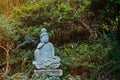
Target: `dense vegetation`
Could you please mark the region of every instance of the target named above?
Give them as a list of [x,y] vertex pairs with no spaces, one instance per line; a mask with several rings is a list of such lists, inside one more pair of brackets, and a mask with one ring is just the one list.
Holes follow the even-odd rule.
[[49,75],[43,75],[39,76],[37,75],[33,75],[34,68],[32,64],[34,57],[34,51],[36,47],[39,42],[40,29],[44,27],[47,29],[50,37],[50,42],[54,43],[55,49],[55,54],[59,56],[62,59],[60,68],[63,70],[64,74],[63,76],[59,78],[51,77],[51,80],[67,80],[73,77],[78,79],[79,77],[83,80],[115,80],[120,79],[119,74],[120,70],[120,66],[119,37],[119,19],[120,17],[119,12],[120,0],[18,0],[9,2],[9,0],[5,0],[8,2],[1,0],[0,7],[0,58],[0,80],[28,80],[26,79],[37,80],[39,77],[42,80],[48,80]]

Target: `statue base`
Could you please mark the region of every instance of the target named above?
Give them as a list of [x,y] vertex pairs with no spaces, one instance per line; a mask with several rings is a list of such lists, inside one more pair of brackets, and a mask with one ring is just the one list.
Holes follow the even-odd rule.
[[63,71],[60,69],[49,69],[47,70],[34,70],[35,75],[36,74],[40,74],[45,73],[51,76],[62,76],[63,75]]

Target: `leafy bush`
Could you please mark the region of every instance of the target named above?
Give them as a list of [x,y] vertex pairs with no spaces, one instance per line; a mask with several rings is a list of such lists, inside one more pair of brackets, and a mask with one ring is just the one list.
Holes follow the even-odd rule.
[[[103,65],[108,63],[109,59],[109,57],[107,57],[111,54],[113,47],[114,46],[108,45],[103,45],[102,43],[98,42],[90,44],[88,44],[84,43],[78,44],[73,43],[65,45],[63,46],[65,47],[61,47],[55,50],[58,51],[55,53],[59,54],[59,55],[62,59],[62,64],[61,68],[64,70],[69,70],[69,72],[73,75],[78,75],[82,76],[84,75],[82,74],[87,74],[83,76],[88,76],[89,75],[90,77],[90,74],[96,74],[100,75],[99,72],[100,74],[99,70],[101,70],[101,66],[103,66]],[[104,73],[103,75],[105,75]]]
[[[119,17],[115,17],[113,18],[111,17],[117,14],[112,10],[113,11],[109,17],[108,13],[112,12],[111,11],[108,7],[110,5],[104,6],[100,6],[97,8],[97,6],[93,5],[93,9],[96,8],[98,12],[92,12],[94,13],[89,12],[88,8],[90,4],[91,1],[87,0],[37,0],[37,2],[35,3],[26,4],[21,6],[15,7],[14,8],[10,15],[8,16],[6,20],[4,20],[0,18],[0,26],[4,26],[5,27],[0,27],[0,44],[2,41],[2,46],[6,47],[6,48],[10,49],[10,55],[12,55],[10,59],[9,60],[12,67],[10,73],[7,75],[11,76],[10,79],[25,79],[32,78],[32,72],[33,68],[32,64],[31,64],[34,58],[33,54],[37,44],[39,41],[39,32],[42,27],[46,27],[48,31],[50,36],[50,41],[52,41],[57,48],[56,49],[56,55],[60,56],[62,60],[61,68],[62,68],[64,72],[64,76],[60,78],[64,80],[71,79],[73,79],[69,75],[70,73],[73,77],[74,76],[80,75],[80,78],[83,79],[88,80],[85,77],[92,80],[103,79],[107,79],[102,77],[108,77],[109,76],[109,72],[110,72],[118,67],[119,67],[118,62],[115,62],[118,60],[118,56],[114,61],[113,58],[109,57],[111,55],[114,45],[109,44],[112,43],[104,33],[102,36],[99,34],[101,38],[105,39],[103,40],[105,41],[100,40],[92,41],[90,37],[94,38],[99,37],[96,33],[93,28],[95,28],[99,31],[97,33],[107,31],[105,32],[112,31],[113,33],[116,29],[116,27]],[[48,76],[44,75],[46,76],[34,76],[33,78],[38,79],[36,78],[48,79]],[[95,22],[96,23],[101,26],[94,26]],[[0,53],[4,53],[4,51],[0,49]],[[111,28],[109,25],[112,25],[112,30]],[[56,80],[54,77],[50,79],[52,79]],[[115,19],[116,20],[111,20],[111,19]],[[99,4],[99,0],[97,0],[98,2]],[[111,32],[109,36],[111,36]],[[5,64],[1,66],[3,67]],[[3,58],[2,61],[4,61]]]
[[[30,35],[36,37],[38,37],[39,29],[43,28],[41,27],[46,27],[50,34],[50,40],[57,44],[60,43],[65,43],[66,41],[69,42],[73,41],[86,40],[89,36],[88,37],[89,32],[81,25],[80,26],[78,19],[79,21],[80,13],[81,13],[86,10],[86,8],[90,3],[90,1],[89,0],[79,1],[69,1],[65,0],[65,1],[52,0],[43,1],[45,0],[41,0],[33,4],[25,5],[14,9],[8,19],[10,24],[11,23],[14,26],[17,31],[17,34],[20,34],[20,42],[24,40],[21,40],[22,37],[25,37],[25,35]],[[81,35],[84,34],[84,36]]]
[[[15,37],[14,33],[12,32],[11,28],[10,28],[7,26],[3,26],[5,25],[1,26],[0,27],[0,54],[4,55],[5,53],[5,59],[7,60],[3,61],[3,62],[0,66],[7,65],[3,68],[5,68],[4,73],[6,74],[10,72],[10,55],[11,51],[14,47],[16,40],[14,39]],[[4,65],[4,63],[5,63],[5,64]]]

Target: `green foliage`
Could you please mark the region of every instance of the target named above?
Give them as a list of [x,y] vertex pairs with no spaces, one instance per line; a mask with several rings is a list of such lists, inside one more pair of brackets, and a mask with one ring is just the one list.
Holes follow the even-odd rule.
[[[77,76],[84,77],[81,79],[90,80],[102,80],[107,79],[102,77],[106,77],[111,78],[110,72],[111,73],[115,69],[119,69],[119,56],[113,56],[120,53],[116,51],[113,54],[112,51],[113,49],[116,44],[114,41],[113,35],[117,29],[118,22],[119,16],[115,16],[119,13],[114,12],[114,7],[110,7],[110,3],[106,5],[105,1],[103,2],[100,0],[93,0],[94,3],[94,1],[99,1],[96,3],[104,3],[102,4],[97,6],[90,4],[92,1],[88,0],[37,0],[37,1],[33,3],[33,0],[28,0],[28,4],[27,4],[20,6],[14,7],[14,8],[11,13],[6,19],[6,17],[2,15],[0,18],[0,41],[1,45],[7,47],[5,48],[10,48],[10,52],[11,58],[10,60],[11,70],[8,76],[5,76],[5,79],[11,79],[9,80],[18,79],[32,79],[30,78],[37,80],[38,78],[41,80],[48,80],[49,78],[52,80],[65,80],[72,79],[73,76]],[[52,41],[57,48],[56,49],[55,54],[61,58],[62,59],[62,63],[60,68],[64,70],[64,76],[60,78],[50,77],[47,75],[32,75],[33,67],[32,62],[34,58],[34,50],[36,47],[36,45],[39,41],[39,35],[40,29],[43,27],[47,28],[48,32],[50,36],[50,41]],[[93,28],[97,29],[99,36],[96,37],[100,39],[99,40],[93,41],[90,40],[91,34],[92,36],[95,32]],[[4,59],[0,59],[4,62],[0,66],[0,67],[4,68],[5,67],[5,63]],[[96,9],[92,12],[88,7],[90,7],[93,5],[93,9]],[[4,52],[0,48],[0,53]],[[100,26],[93,26],[93,24],[98,25]],[[117,4],[120,2],[116,0]],[[111,53],[113,57],[112,58],[111,60]],[[0,58],[2,56],[1,53]],[[2,72],[1,69],[0,72]],[[113,0],[108,0],[111,1]],[[105,33],[107,32],[108,34]]]
[[120,6],[120,0],[108,0],[108,2],[116,4],[119,4]]
[[10,50],[14,48],[15,46],[15,44],[18,39],[17,37],[19,36],[15,35],[15,32],[12,30],[14,30],[11,24],[7,23],[5,20],[6,17],[3,15],[1,15],[0,18],[0,46],[3,46],[1,47],[0,48],[2,48],[3,47]]
[[120,6],[119,2],[120,0],[103,0],[105,1],[101,0],[92,0],[92,2],[90,6],[90,11],[92,11],[92,13],[91,17],[95,17],[93,18],[94,24],[100,25],[95,27],[96,28],[101,31],[103,32],[104,31],[110,32],[111,31],[116,31],[118,29],[118,25],[119,13],[119,6]]
[[[93,11],[95,18],[96,19],[98,20],[99,18],[99,23],[100,21],[99,25],[103,25],[101,26],[102,30],[101,31],[100,27],[96,26],[97,29],[100,36],[100,38],[102,38],[103,45],[104,44],[112,44],[110,45],[114,46],[113,51],[111,53],[110,58],[107,63],[106,62],[103,66],[102,65],[100,70],[101,72],[100,74],[96,74],[100,76],[101,75],[105,74],[105,77],[112,79],[110,78],[117,78],[117,76],[116,76],[119,72],[120,67],[118,66],[120,66],[118,61],[120,60],[119,58],[120,58],[119,54],[120,52],[118,48],[119,42],[118,44],[119,38],[118,40],[119,36],[119,30],[118,32],[119,26],[119,17],[120,19],[119,12],[119,6],[120,6],[119,2],[120,0],[106,0],[109,2],[104,1],[104,2],[101,0],[96,0],[96,2],[93,2],[92,5],[92,6],[96,7],[96,9],[92,8],[94,9]],[[102,5],[102,6],[96,6],[98,5]],[[96,75],[93,76],[96,77]],[[105,4],[103,5],[101,4]],[[98,22],[96,23],[98,24]],[[94,3],[94,6],[93,4]]]
[[[11,56],[11,65],[13,68],[11,68],[11,74],[19,73],[19,72],[22,72],[25,73],[27,76],[30,75],[30,73],[33,70],[33,67],[31,63],[32,63],[33,60],[34,58],[34,55],[33,55],[34,51],[33,50],[21,50],[21,49],[12,50],[12,54],[11,54],[12,56]],[[20,64],[20,65],[19,64]],[[18,66],[19,65],[19,66]],[[17,67],[16,67],[17,66]]]
[[[56,53],[59,54],[59,55],[62,59],[62,65],[61,69],[62,67],[64,71],[64,69],[67,70],[69,69],[69,72],[72,72],[72,68],[75,72],[74,68],[78,67],[80,68],[77,68],[77,72],[74,74],[79,75],[83,73],[88,72],[95,74],[99,74],[101,72],[98,72],[102,65],[106,64],[107,63],[109,58],[108,56],[110,55],[113,48],[113,46],[109,45],[103,45],[102,43],[96,42],[98,43],[86,44],[87,43],[80,44],[74,43],[66,45],[63,47],[56,49]],[[84,69],[83,71],[81,70]]]
[[51,76],[48,74],[42,73],[44,74],[33,74],[32,79],[33,80],[61,80],[59,77]]
[[[86,10],[86,8],[90,3],[90,1],[89,0],[81,1],[62,1],[52,0],[43,1],[45,0],[40,0],[34,4],[24,5],[20,7],[14,8],[14,9],[8,19],[10,24],[11,23],[14,26],[17,31],[17,34],[20,34],[20,38],[25,36],[26,35],[31,35],[35,37],[39,37],[35,35],[39,35],[36,33],[39,33],[39,29],[43,28],[41,27],[46,27],[49,32],[49,30],[52,31],[48,33],[50,33],[50,40],[54,42],[55,43],[63,43],[67,41],[71,41],[75,40],[74,36],[75,38],[76,36],[76,41],[83,40],[87,39],[87,36],[88,32],[82,29],[84,28],[80,25],[78,25],[79,21],[80,13],[81,13]],[[76,35],[81,35],[82,37],[81,33],[86,35],[84,37],[80,38],[81,37]],[[22,41],[24,40],[19,40]],[[56,39],[57,37],[57,41]]]
[[[101,71],[101,74],[106,74],[106,76],[109,76],[110,79],[111,77],[111,75],[115,75],[113,76],[112,77],[113,77],[119,80],[119,77],[117,77],[119,74],[120,67],[119,63],[120,59],[120,55],[119,52],[120,54],[119,45],[119,41],[118,43],[119,39],[118,40],[119,36],[117,35],[119,35],[117,31],[115,30],[110,30],[110,32],[106,34],[104,31],[103,34],[99,33],[101,36],[101,38],[104,44],[109,44],[113,46],[114,46],[110,56],[110,60],[104,65],[102,66],[103,68],[101,69],[105,68],[103,69],[105,70]],[[117,23],[117,20],[116,21]]]
[[4,75],[3,78],[3,80],[27,80],[28,78],[25,74],[21,73],[17,73],[11,76],[8,76]]

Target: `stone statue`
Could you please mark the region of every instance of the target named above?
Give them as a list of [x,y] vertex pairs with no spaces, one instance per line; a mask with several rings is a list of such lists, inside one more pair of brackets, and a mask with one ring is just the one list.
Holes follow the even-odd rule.
[[49,37],[46,29],[44,28],[41,29],[40,41],[41,41],[38,45],[34,53],[35,61],[33,61],[33,63],[37,69],[52,69],[50,68],[54,69],[59,67],[60,65],[60,63],[61,59],[57,56],[55,56],[54,49],[54,48],[53,44],[49,42]]

